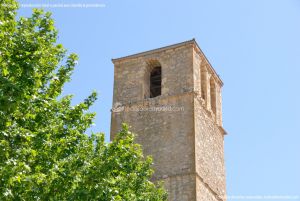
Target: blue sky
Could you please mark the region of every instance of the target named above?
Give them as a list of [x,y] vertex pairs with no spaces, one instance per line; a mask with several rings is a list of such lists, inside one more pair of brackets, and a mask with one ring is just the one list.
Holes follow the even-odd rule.
[[[91,3],[106,4],[101,8],[50,8],[59,30],[59,40],[69,51],[79,54],[80,60],[70,83],[65,86],[64,94],[75,94],[74,103],[78,103],[90,94],[93,89],[99,92],[99,99],[91,110],[97,112],[96,126],[91,130],[106,132],[107,141],[110,128],[110,111],[112,103],[113,77],[113,66],[111,59],[195,38],[225,84],[223,90],[223,111],[224,127],[229,134],[225,139],[225,148],[227,183],[227,195],[247,195],[300,196],[300,61],[300,0],[213,0],[207,1],[199,0],[181,1],[175,0],[153,1],[127,0],[118,1],[110,0],[81,0],[67,1],[21,0],[22,3]],[[32,9],[28,8],[21,8],[19,14],[28,16]]]

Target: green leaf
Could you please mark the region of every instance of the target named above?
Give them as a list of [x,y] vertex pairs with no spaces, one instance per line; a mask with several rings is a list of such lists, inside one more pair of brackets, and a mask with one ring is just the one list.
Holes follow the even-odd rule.
[[9,73],[8,69],[5,67],[3,67],[2,70],[2,74],[3,76],[7,76]]

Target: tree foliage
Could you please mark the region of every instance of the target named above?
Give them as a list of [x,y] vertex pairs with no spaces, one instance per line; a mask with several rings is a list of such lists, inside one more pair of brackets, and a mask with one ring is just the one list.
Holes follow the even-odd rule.
[[151,201],[166,200],[166,195],[162,187],[154,184],[149,180],[153,172],[151,168],[151,158],[144,158],[140,146],[134,143],[134,136],[125,124],[112,143],[105,143],[103,134],[93,134],[89,136],[84,133],[91,125],[95,114],[87,112],[96,99],[96,92],[92,94],[79,105],[71,106],[72,95],[60,97],[64,84],[69,81],[78,57],[74,54],[67,55],[66,49],[62,45],[57,43],[57,31],[50,13],[46,13],[41,10],[34,10],[31,17],[16,19],[17,3],[12,0],[0,0],[0,200],[110,200]]

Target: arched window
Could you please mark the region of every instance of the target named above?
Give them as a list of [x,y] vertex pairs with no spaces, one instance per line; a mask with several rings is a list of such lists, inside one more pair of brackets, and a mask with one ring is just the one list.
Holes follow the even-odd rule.
[[158,66],[153,68],[150,74],[150,98],[156,97],[161,95],[161,83],[162,79],[161,66]]
[[214,114],[216,114],[216,87],[213,77],[211,77],[210,82],[210,87],[211,103],[211,108]]
[[206,98],[207,94],[207,71],[205,66],[203,65],[202,64],[200,69],[201,79],[201,96],[206,102],[207,96]]

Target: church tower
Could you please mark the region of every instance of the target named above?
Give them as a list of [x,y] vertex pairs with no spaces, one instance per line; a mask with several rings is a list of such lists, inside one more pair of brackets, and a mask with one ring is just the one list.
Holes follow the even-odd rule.
[[137,134],[137,143],[141,143],[145,155],[152,155],[154,160],[153,167],[155,171],[153,180],[163,180],[171,201],[222,201],[226,200],[224,152],[224,137],[226,133],[222,125],[222,109],[221,88],[223,83],[199,47],[195,39],[188,41],[112,60],[114,64],[114,86],[111,131],[111,140],[120,128],[123,121],[131,126],[131,131]]

